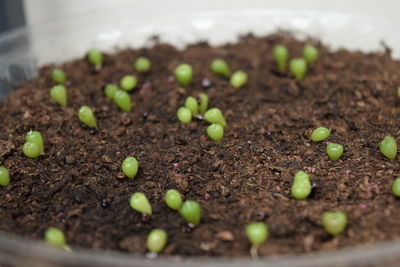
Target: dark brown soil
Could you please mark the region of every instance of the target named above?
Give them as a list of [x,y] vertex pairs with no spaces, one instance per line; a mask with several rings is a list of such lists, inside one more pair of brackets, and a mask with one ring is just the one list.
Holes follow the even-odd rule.
[[[265,38],[245,37],[237,43],[213,48],[205,43],[193,44],[182,52],[167,44],[158,44],[152,49],[126,50],[105,57],[105,66],[98,75],[92,72],[86,60],[80,59],[62,65],[68,76],[69,107],[62,109],[49,98],[49,90],[53,85],[50,75],[53,66],[43,67],[39,77],[15,91],[0,106],[0,163],[10,170],[12,182],[9,186],[0,188],[0,230],[40,239],[48,226],[55,226],[64,229],[69,245],[144,253],[146,235],[153,228],[164,228],[169,234],[169,243],[163,254],[221,256],[249,255],[249,245],[244,234],[246,223],[257,220],[266,222],[270,229],[270,239],[259,250],[261,255],[298,253],[371,243],[400,237],[400,202],[392,194],[390,188],[395,177],[399,176],[398,158],[390,162],[379,153],[379,141],[387,134],[399,140],[400,110],[396,89],[400,84],[400,62],[392,60],[389,53],[366,54],[341,50],[333,52],[317,42],[321,58],[311,67],[304,81],[296,82],[290,75],[277,73],[272,57],[272,46],[281,42],[288,46],[292,57],[300,55],[304,43],[287,36],[273,35]],[[206,137],[206,123],[198,120],[184,126],[176,120],[176,112],[188,95],[195,95],[206,91],[210,97],[210,106],[222,108],[228,122],[224,139],[218,144]],[[148,56],[154,64],[151,73],[138,75],[141,84],[132,94],[135,104],[133,112],[125,115],[106,99],[101,87],[108,83],[117,83],[123,75],[133,73],[133,60],[140,55]],[[168,209],[163,201],[163,195],[169,188],[177,188],[188,199],[198,200],[202,204],[203,218],[199,226],[190,232],[179,214]],[[227,80],[213,75],[208,66],[216,56],[226,59],[232,70],[243,69],[249,73],[249,83],[235,91]],[[334,239],[322,229],[320,218],[322,213],[329,210],[347,211],[349,222],[346,232]],[[301,169],[309,173],[315,187],[308,201],[297,201],[290,196],[293,174]],[[38,159],[28,159],[22,155],[23,136],[30,130],[39,130],[45,138],[45,154]],[[144,192],[152,202],[154,213],[150,221],[144,222],[141,215],[129,208],[129,197],[136,191]],[[194,66],[194,81],[188,89],[180,88],[171,75],[175,67],[184,61]],[[100,129],[95,133],[82,125],[77,118],[77,109],[84,104],[94,108]],[[127,156],[135,156],[141,165],[136,179],[121,178],[120,162]],[[325,151],[327,141],[345,145],[345,155],[337,162],[328,161]],[[332,134],[326,142],[314,143],[309,140],[310,131],[319,126],[332,128]],[[204,88],[204,79],[211,81],[211,87]]]

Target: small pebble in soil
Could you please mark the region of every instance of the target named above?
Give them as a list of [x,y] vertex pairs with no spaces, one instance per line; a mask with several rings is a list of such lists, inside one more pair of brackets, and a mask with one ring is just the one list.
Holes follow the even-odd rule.
[[12,195],[10,193],[6,193],[5,196],[6,199],[8,200],[12,199]]
[[381,142],[380,145],[380,150],[383,155],[387,158],[391,160],[392,160],[396,157],[397,153],[397,145],[396,141],[393,137],[389,136],[385,136]]
[[204,200],[206,200],[206,201],[211,199],[212,197],[213,196],[209,193],[205,193],[204,196]]
[[295,58],[297,59],[292,59],[290,62],[290,69],[292,74],[295,78],[297,80],[302,80],[304,77],[306,73],[307,69],[307,63],[305,59],[301,58]]
[[167,77],[167,81],[168,83],[172,83],[175,82],[175,77],[171,75]]
[[328,233],[334,236],[341,234],[345,229],[347,225],[347,217],[345,213],[343,212],[338,211],[336,212],[324,212],[322,216],[322,222],[323,226]]
[[60,85],[65,84],[66,80],[66,76],[65,72],[61,69],[60,68],[56,68],[52,70],[51,76],[52,78],[55,83]]
[[306,44],[303,49],[303,56],[306,61],[310,64],[316,62],[316,61],[318,57],[318,50],[314,46],[310,44]]
[[312,141],[316,142],[320,142],[324,140],[330,136],[331,131],[325,127],[317,127],[312,133],[310,137]]
[[180,165],[178,164],[180,163],[173,163],[173,169],[178,169]]
[[212,86],[212,82],[208,79],[207,78],[203,78],[202,81],[202,87],[206,89],[211,87]]
[[285,46],[281,45],[276,45],[273,50],[273,53],[275,61],[280,72],[285,72],[287,67],[288,54],[289,56],[288,50]]
[[241,70],[238,70],[233,73],[230,79],[230,84],[236,89],[238,89],[244,86],[246,83],[248,79],[248,74],[245,72]]
[[110,206],[110,202],[108,200],[104,199],[102,199],[101,202],[101,207],[104,208],[108,208]]

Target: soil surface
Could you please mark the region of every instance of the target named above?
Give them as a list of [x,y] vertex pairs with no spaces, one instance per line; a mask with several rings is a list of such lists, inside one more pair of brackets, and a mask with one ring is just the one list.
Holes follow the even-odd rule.
[[[381,155],[378,146],[385,134],[400,140],[400,102],[395,90],[400,84],[400,62],[391,59],[390,51],[367,54],[343,50],[333,51],[314,40],[309,40],[319,48],[320,59],[309,68],[306,78],[300,82],[294,80],[289,73],[278,73],[272,57],[272,47],[277,44],[287,44],[291,57],[300,57],[304,43],[286,35],[273,35],[261,38],[249,35],[234,44],[212,47],[205,43],[194,44],[181,51],[167,44],[157,43],[153,48],[129,49],[105,56],[105,65],[99,73],[95,73],[84,58],[62,64],[68,78],[69,105],[63,109],[50,99],[49,90],[54,84],[49,74],[54,66],[43,67],[38,78],[20,87],[0,104],[0,164],[10,169],[11,185],[0,188],[0,230],[42,240],[45,229],[52,225],[65,231],[68,243],[74,250],[82,246],[102,250],[115,250],[144,253],[147,233],[154,228],[164,228],[170,237],[164,255],[238,256],[249,255],[249,244],[244,233],[244,226],[251,221],[265,221],[270,228],[270,239],[258,249],[261,255],[299,253],[372,243],[400,237],[400,201],[391,194],[391,184],[400,173],[398,159],[391,161]],[[228,123],[223,140],[217,143],[207,137],[205,121],[195,120],[186,126],[177,121],[176,112],[188,95],[196,96],[205,91],[210,97],[210,107],[219,107],[224,113]],[[136,74],[140,84],[131,94],[135,107],[131,113],[123,113],[107,99],[102,89],[105,84],[118,82],[125,74],[134,74],[133,63],[138,56],[148,56],[152,62],[152,70],[146,74]],[[175,187],[188,199],[199,200],[203,209],[202,222],[191,231],[179,214],[169,209],[163,202],[164,192]],[[228,80],[215,75],[209,70],[210,62],[217,57],[225,59],[233,70],[241,69],[249,73],[249,82],[237,91],[231,87]],[[337,237],[330,237],[321,226],[321,213],[330,210],[346,211],[349,222],[346,232]],[[299,170],[308,172],[315,186],[308,200],[300,201],[291,198],[290,191],[294,173]],[[45,154],[37,159],[27,159],[22,152],[24,136],[30,130],[39,130],[45,138]],[[129,196],[138,191],[145,193],[152,204],[154,213],[150,220],[144,222],[141,215],[129,207]],[[191,64],[194,69],[194,80],[187,89],[181,88],[171,75],[177,65],[183,62]],[[83,126],[78,119],[77,111],[82,104],[93,108],[99,125],[99,131],[93,131]],[[127,155],[137,157],[140,167],[135,179],[124,178],[119,165]],[[346,149],[339,162],[330,162],[324,149],[328,142],[341,143]],[[333,129],[331,135],[325,142],[313,143],[309,137],[313,129],[320,125]]]

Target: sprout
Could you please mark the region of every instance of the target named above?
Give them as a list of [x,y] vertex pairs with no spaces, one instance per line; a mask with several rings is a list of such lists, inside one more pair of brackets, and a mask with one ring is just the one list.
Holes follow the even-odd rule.
[[204,93],[200,93],[199,96],[199,104],[198,109],[200,113],[204,113],[207,109],[208,107],[209,99],[208,95]]
[[115,93],[119,90],[117,86],[113,84],[108,84],[104,89],[104,91],[106,95],[109,100],[113,100],[114,98]]
[[319,142],[324,140],[330,136],[330,130],[324,127],[317,127],[312,133],[310,137],[312,141],[317,142]]
[[397,90],[397,95],[400,99],[400,87],[398,87]]
[[347,225],[347,217],[345,213],[341,212],[337,211],[339,212],[324,212],[322,216],[322,222],[323,226],[328,233],[334,236],[338,235],[344,231]]
[[281,45],[276,45],[273,50],[274,58],[277,64],[279,70],[282,72],[286,71],[288,56],[288,50],[285,46]]
[[204,113],[204,118],[207,122],[219,124],[224,127],[227,125],[226,121],[220,109],[216,108],[212,108],[210,109]]
[[78,113],[79,118],[82,123],[91,128],[97,128],[96,118],[95,118],[91,109],[87,106],[81,106]]
[[50,95],[54,101],[55,100],[60,106],[65,107],[67,106],[67,92],[66,88],[62,85],[55,85],[50,91]]
[[331,143],[326,146],[326,149],[329,159],[333,161],[337,161],[342,155],[344,150],[343,146],[339,144],[338,144]]
[[188,64],[187,64],[183,63],[185,64],[180,64],[175,70],[175,74],[176,78],[181,86],[185,86],[189,85],[192,79],[192,75],[193,71],[191,66]]
[[179,212],[184,219],[189,223],[194,226],[198,225],[200,223],[201,217],[201,208],[200,204],[196,201],[192,200],[188,200],[183,203],[183,204],[179,211]]
[[137,192],[133,194],[130,199],[130,204],[131,208],[143,214],[151,216],[152,214],[152,208],[147,198],[143,193]]
[[180,107],[177,112],[177,116],[180,122],[183,123],[187,123],[191,122],[192,118],[192,114],[190,110],[189,109],[185,107]]
[[[392,185],[392,190],[393,194],[397,197],[400,197],[400,177],[398,178],[396,178]],[[1,170],[0,172],[0,178],[1,176]]]
[[189,109],[190,110],[193,117],[197,115],[198,113],[198,108],[199,108],[197,100],[194,97],[190,96],[186,98],[185,103],[185,107]]
[[210,67],[212,71],[213,72],[218,75],[226,77],[228,77],[230,72],[228,64],[222,59],[214,59],[212,62]]
[[311,192],[311,185],[309,177],[304,171],[299,171],[295,174],[294,179],[294,181],[291,189],[291,193],[294,198],[299,200],[303,200],[307,198]]
[[130,91],[134,89],[135,88],[137,84],[137,80],[135,76],[131,75],[126,75],[121,79],[120,84],[121,89],[125,90],[126,91]]
[[65,72],[62,69],[56,68],[52,70],[51,76],[52,78],[55,83],[58,84],[62,85],[63,84],[66,82],[66,76]]
[[40,154],[43,154],[44,152],[44,143],[43,138],[40,132],[36,131],[30,131],[26,134],[25,139],[26,140],[24,141],[29,142],[37,143],[40,149]]
[[125,158],[122,164],[122,170],[127,177],[130,178],[134,178],[136,175],[138,171],[138,166],[139,168],[138,161],[133,157],[128,157],[126,158]]
[[303,56],[307,63],[313,63],[317,60],[318,56],[318,51],[313,45],[309,44],[308,44],[304,46],[303,52]]
[[132,103],[130,95],[125,91],[121,90],[117,90],[117,91],[114,95],[113,100],[116,105],[123,111],[126,112],[130,112],[132,109]]
[[207,127],[207,133],[210,138],[215,141],[219,141],[223,138],[224,134],[224,128],[219,124],[215,124],[213,123]]
[[380,150],[383,155],[389,159],[392,160],[396,157],[397,153],[397,145],[396,141],[393,137],[389,136],[385,136],[387,137],[384,137],[380,144]]
[[8,170],[5,167],[1,166],[0,167],[0,186],[5,186],[9,185],[10,181],[10,178]]
[[268,239],[269,233],[268,227],[265,223],[261,222],[252,222],[246,226],[246,235],[248,239],[252,246],[250,252],[250,253],[255,259],[258,255],[257,251],[259,246],[263,244]]
[[145,72],[149,71],[151,67],[151,63],[149,59],[146,57],[138,57],[135,61],[134,65],[134,69],[138,72]]
[[167,242],[168,237],[166,231],[165,231],[161,229],[153,229],[148,235],[146,245],[148,250],[154,253],[160,253],[164,248]]
[[51,245],[62,248],[66,248],[67,246],[65,236],[63,232],[59,229],[54,227],[50,227],[45,231],[44,236],[45,240]]
[[182,204],[182,197],[180,193],[176,190],[175,189],[171,189],[167,191],[164,198],[166,204],[169,208],[174,210],[178,210],[181,208]]
[[301,58],[296,58],[298,59],[292,59],[290,62],[290,69],[294,77],[298,80],[302,80],[304,77],[306,73],[307,69],[307,63],[305,59]]
[[36,142],[31,142],[27,141],[29,142],[25,142],[23,146],[23,152],[25,155],[26,156],[33,159],[34,158],[38,158],[41,154],[41,149],[40,145]]
[[242,87],[247,81],[248,79],[248,75],[244,71],[238,70],[233,73],[230,79],[230,83],[234,88],[238,89]]
[[92,49],[88,52],[87,56],[90,63],[94,65],[96,71],[99,71],[102,67],[103,61],[103,57],[102,52],[96,49]]

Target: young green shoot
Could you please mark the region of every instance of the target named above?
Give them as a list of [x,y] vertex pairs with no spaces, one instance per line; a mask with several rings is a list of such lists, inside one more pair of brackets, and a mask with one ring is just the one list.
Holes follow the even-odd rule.
[[91,128],[97,128],[97,124],[96,119],[91,109],[87,106],[81,106],[78,113],[79,120],[87,126]]
[[198,99],[199,104],[198,109],[199,113],[204,113],[208,108],[209,99],[208,95],[204,93],[200,93],[199,95],[199,99]]
[[131,179],[135,177],[138,171],[138,166],[139,168],[138,161],[133,157],[126,157],[122,163],[122,170],[125,175],[129,178],[131,178]]
[[184,106],[190,110],[193,117],[195,117],[199,112],[198,110],[199,106],[197,101],[195,97],[190,96],[186,98]]
[[65,72],[61,69],[60,68],[56,68],[52,70],[51,76],[52,78],[55,83],[61,85],[65,84],[66,80],[66,76]]
[[177,112],[177,115],[178,119],[180,122],[185,124],[191,122],[192,118],[192,114],[190,110],[186,107],[180,107]]
[[200,204],[196,201],[192,200],[188,200],[183,203],[183,204],[179,211],[179,212],[184,219],[193,227],[199,224],[201,220],[201,208]]
[[342,155],[344,150],[343,146],[339,144],[329,143],[326,147],[326,151],[328,156],[331,161],[335,161],[339,160]]
[[304,58],[307,62],[309,64],[316,62],[316,61],[318,57],[318,51],[313,45],[309,44],[308,44],[304,46],[303,52],[303,56]]
[[276,45],[274,48],[273,52],[274,58],[278,67],[279,71],[284,72],[286,71],[288,58],[289,55],[288,50],[285,46],[281,45]]
[[211,67],[212,72],[220,76],[227,77],[229,76],[230,70],[228,64],[222,59],[214,59],[211,64],[210,69]]
[[253,222],[249,224],[248,224],[245,229],[246,235],[251,245],[250,253],[253,258],[257,258],[258,256],[258,247],[264,243],[265,243],[268,238],[269,234],[268,226],[265,223],[261,222]]
[[230,83],[234,88],[238,89],[245,85],[248,79],[248,74],[245,72],[241,70],[238,70],[233,73],[230,79]]
[[47,243],[53,246],[61,248],[68,250],[70,250],[68,246],[67,247],[66,239],[64,233],[59,229],[54,227],[50,227],[45,231],[44,236],[44,237]]
[[304,77],[306,73],[307,69],[307,63],[305,59],[301,58],[296,58],[298,59],[292,59],[290,62],[290,69],[294,77],[298,80],[302,80]]
[[109,84],[105,86],[104,91],[106,95],[109,100],[113,100],[114,98],[115,93],[120,89],[114,84]]
[[96,71],[98,71],[102,68],[103,62],[103,55],[100,50],[95,49],[91,49],[90,51],[89,49],[87,56],[90,63],[94,65]]
[[342,233],[345,229],[347,225],[347,217],[345,213],[343,212],[338,211],[336,212],[324,212],[322,216],[322,223],[325,230],[331,235],[336,236]]
[[151,216],[152,214],[152,208],[147,198],[143,193],[137,192],[133,194],[130,199],[130,204],[131,208],[141,213],[141,214]]
[[124,91],[129,91],[133,90],[136,86],[137,84],[137,80],[135,76],[131,75],[126,75],[121,79],[120,84],[121,89],[126,90]]
[[50,91],[50,95],[53,100],[57,103],[63,107],[66,107],[67,105],[67,92],[66,88],[62,85],[55,85]]
[[23,153],[29,158],[33,158],[31,159],[38,158],[41,154],[41,149],[40,145],[36,142],[27,141],[29,142],[25,142],[23,146]]
[[9,185],[10,181],[10,177],[9,172],[5,167],[1,166],[0,167],[0,186],[5,186]]
[[219,124],[223,127],[226,127],[227,123],[223,115],[223,114],[219,108],[211,108],[204,113],[204,119],[208,122],[212,124],[212,123]]
[[175,76],[181,86],[185,87],[189,85],[192,79],[193,71],[192,67],[188,64],[184,63],[177,66],[177,68],[175,70]]
[[207,127],[207,133],[209,137],[213,140],[217,142],[221,140],[223,138],[224,134],[224,128],[219,124],[217,124],[213,123]]
[[37,143],[40,149],[40,154],[43,154],[44,152],[44,141],[42,136],[40,132],[36,131],[30,131],[26,134],[25,138],[25,141],[28,142],[30,142]]
[[380,143],[380,150],[383,155],[387,158],[391,160],[392,160],[396,157],[397,153],[397,145],[396,141],[393,137],[389,136],[385,136],[381,142]]
[[183,203],[181,194],[176,190],[175,189],[171,189],[167,191],[164,197],[165,202],[166,204],[170,209],[178,211],[181,208],[182,204]]
[[330,130],[324,127],[317,127],[312,133],[310,137],[312,141],[316,142],[320,142],[324,140],[330,136]]
[[[392,190],[393,194],[397,197],[400,197],[400,177],[396,178],[392,185]],[[1,176],[1,171],[0,173],[0,178]]]
[[397,95],[400,99],[400,87],[398,87],[397,90]]
[[294,179],[294,181],[291,190],[291,194],[295,199],[300,200],[304,200],[308,197],[311,192],[311,183],[308,174],[303,171],[299,171],[295,174]]
[[168,237],[166,231],[165,231],[161,229],[153,229],[148,235],[146,244],[147,248],[150,252],[157,253],[161,253],[165,246],[166,246]]
[[130,95],[125,91],[121,90],[117,90],[114,95],[113,100],[114,102],[121,110],[125,112],[129,112],[131,111],[133,106]]
[[134,63],[134,68],[137,72],[141,72],[141,73],[150,71],[151,65],[151,61],[146,57],[141,56],[136,59]]

